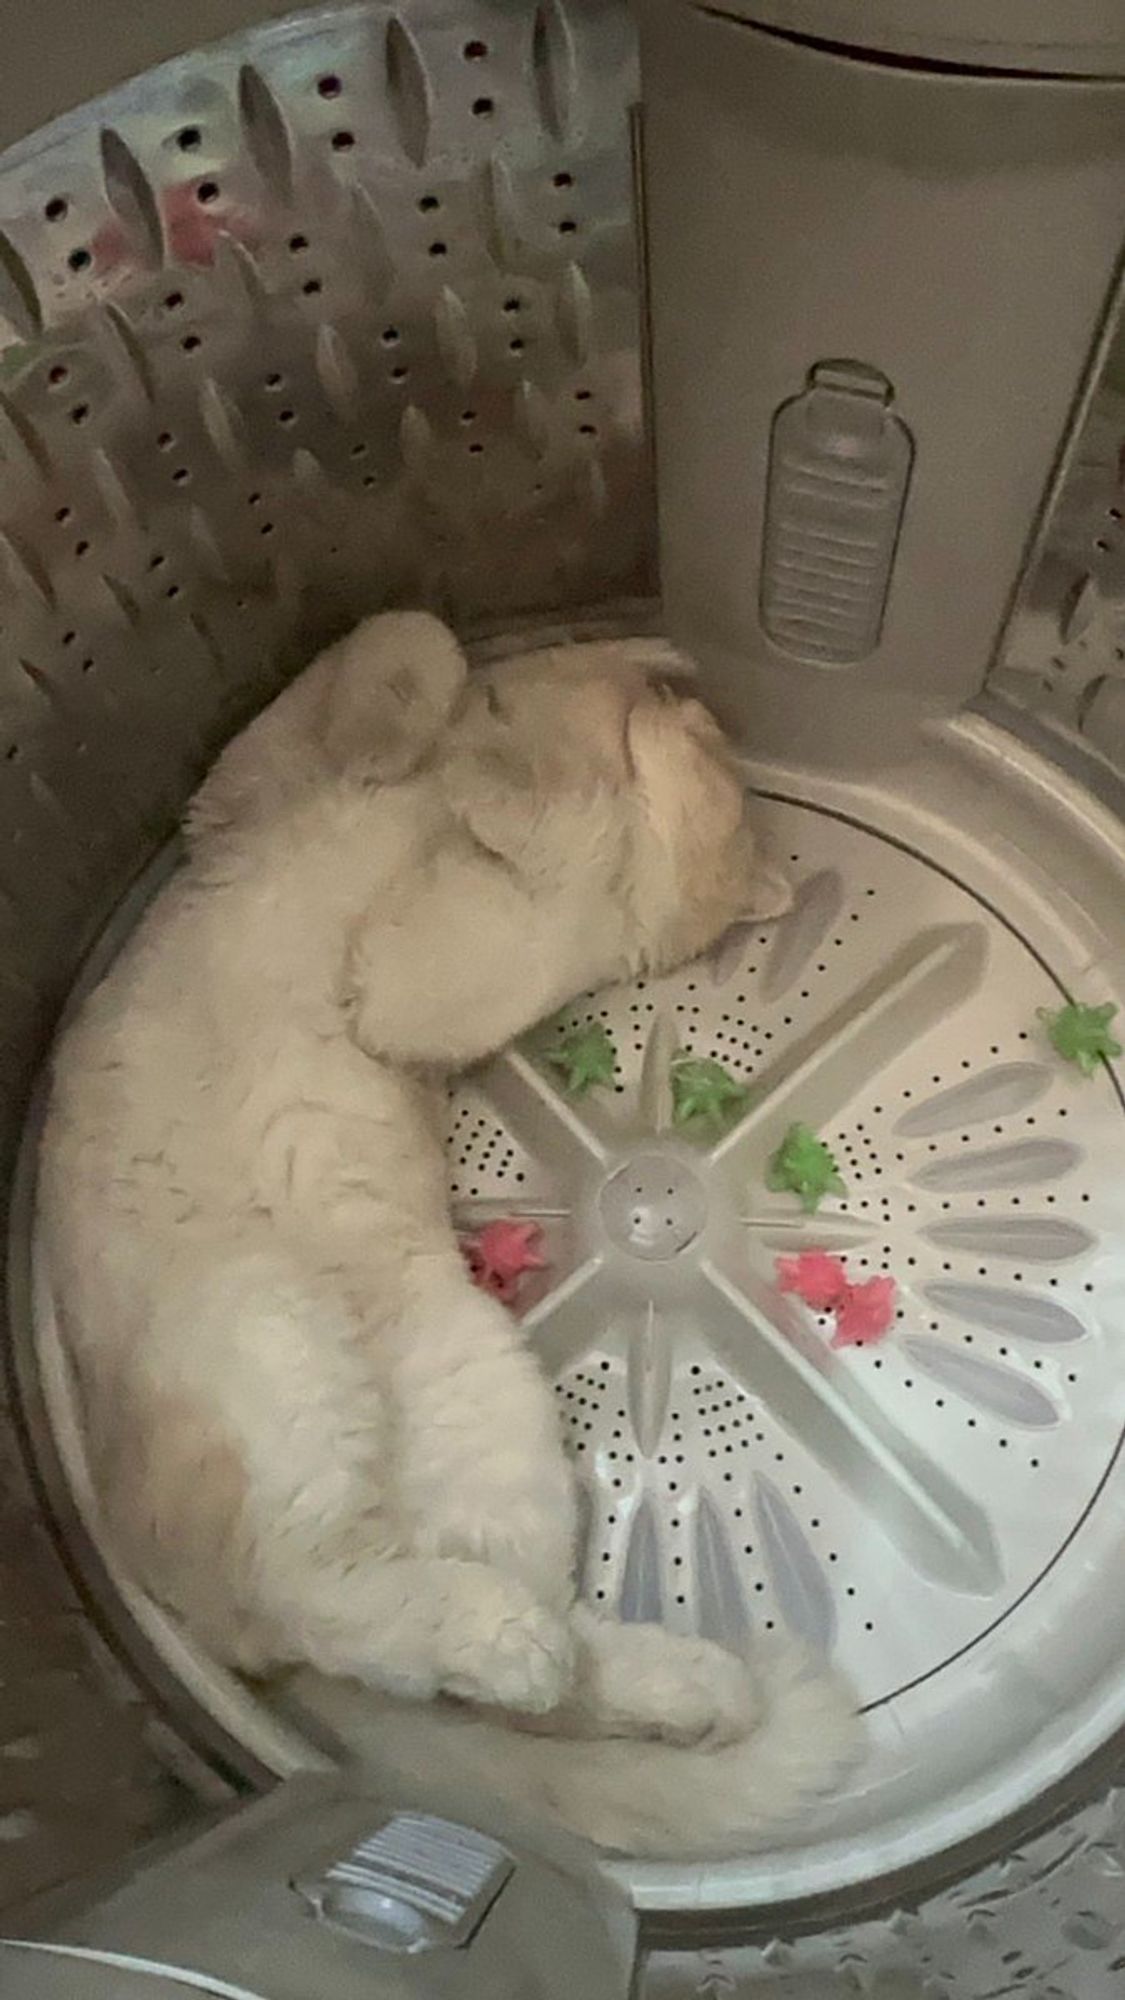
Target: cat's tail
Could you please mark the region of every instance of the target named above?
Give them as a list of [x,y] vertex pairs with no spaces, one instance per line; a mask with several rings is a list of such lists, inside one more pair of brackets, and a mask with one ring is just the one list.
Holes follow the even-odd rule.
[[489,1795],[557,1822],[606,1849],[638,1857],[710,1858],[734,1855],[775,1833],[841,1776],[856,1755],[861,1733],[845,1683],[785,1643],[763,1648],[756,1660],[760,1711],[753,1732],[737,1743],[716,1749],[680,1748],[666,1742],[570,1738],[525,1733],[485,1714],[445,1705],[409,1705],[376,1695],[358,1684],[302,1672],[290,1688],[299,1705],[328,1727],[346,1755],[376,1769],[406,1795],[432,1790],[435,1772],[462,1796]]

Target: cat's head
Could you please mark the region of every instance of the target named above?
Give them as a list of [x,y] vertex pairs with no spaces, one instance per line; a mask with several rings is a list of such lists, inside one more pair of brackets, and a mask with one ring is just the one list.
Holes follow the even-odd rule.
[[603,918],[631,972],[658,971],[699,954],[736,919],[780,916],[792,902],[788,883],[764,858],[745,784],[727,739],[693,692],[685,663],[657,640],[589,644],[524,656],[473,677],[443,753],[451,797],[473,839],[545,896],[586,896],[593,940]]
[[[643,972],[658,972],[703,952],[734,920],[778,916],[790,903],[789,886],[762,858],[750,803],[731,748],[690,687],[690,669],[659,640],[611,641],[539,650],[462,676],[456,692],[450,680],[450,636],[414,613],[397,628],[410,643],[406,685],[419,689],[419,727],[412,776],[397,768],[394,776],[432,829],[425,869],[382,889],[352,958],[358,1036],[367,1048],[400,1058],[462,1064],[494,1049],[581,991]],[[426,658],[440,675],[441,702],[427,698]],[[397,621],[380,621],[372,629],[385,649]],[[408,703],[399,709],[398,741],[410,723]]]

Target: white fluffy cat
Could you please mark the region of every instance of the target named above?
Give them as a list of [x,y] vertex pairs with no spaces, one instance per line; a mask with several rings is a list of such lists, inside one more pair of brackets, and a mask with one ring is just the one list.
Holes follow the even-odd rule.
[[597,1619],[574,1603],[575,1494],[550,1391],[509,1312],[469,1284],[450,1223],[441,1136],[444,1076],[490,1054],[581,990],[689,959],[739,916],[777,914],[788,892],[758,861],[741,782],[713,720],[657,680],[670,658],[657,642],[616,642],[541,651],[470,676],[451,633],[423,613],[373,619],[322,657],[230,746],[198,794],[187,821],[189,857],[60,1043],[42,1161],[41,1212],[97,1490],[119,1558],[220,1659],[255,1675],[294,1662],[349,1682],[322,1692],[346,1741],[380,1750],[381,1696],[451,1697],[509,1712],[506,1726],[446,1707],[395,1710],[395,1757],[482,1759],[489,1779],[619,1848],[715,1850],[774,1820],[833,1775],[851,1740],[846,1698],[831,1678],[789,1658],[755,1670],[706,1642]]

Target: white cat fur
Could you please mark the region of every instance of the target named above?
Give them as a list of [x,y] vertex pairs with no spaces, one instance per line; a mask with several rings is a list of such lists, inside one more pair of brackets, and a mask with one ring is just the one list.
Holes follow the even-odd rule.
[[[491,1054],[579,991],[688,960],[739,916],[777,914],[789,892],[759,861],[742,783],[718,729],[699,703],[669,691],[667,651],[656,642],[607,642],[543,651],[470,675],[453,635],[426,614],[371,619],[315,663],[222,755],[188,813],[188,858],[60,1042],[41,1166],[40,1213],[104,1519],[120,1560],[222,1660],[256,1676],[291,1663],[334,1679],[319,1694],[357,1754],[459,1761],[608,1845],[651,1852],[734,1848],[833,1777],[852,1740],[847,1698],[830,1675],[788,1657],[750,1667],[708,1643],[596,1619],[574,1603],[575,1494],[550,1391],[511,1314],[469,1284],[450,1223],[441,1137],[445,1077]],[[508,1714],[404,1706],[449,1695]]]

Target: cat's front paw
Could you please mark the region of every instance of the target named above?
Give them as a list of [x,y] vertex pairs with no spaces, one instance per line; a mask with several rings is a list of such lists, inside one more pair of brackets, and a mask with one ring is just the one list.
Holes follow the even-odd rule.
[[689,1747],[718,1748],[744,1740],[761,1720],[762,1706],[756,1679],[744,1661],[705,1640],[682,1639],[674,1656],[664,1659],[643,1690],[657,1733],[666,1742]]
[[578,1606],[571,1618],[581,1649],[578,1683],[578,1711],[584,1731],[605,1736],[630,1736],[668,1742],[681,1747],[718,1748],[745,1739],[761,1720],[762,1698],[756,1675],[745,1661],[705,1639],[675,1635],[656,1625],[628,1624],[595,1618],[586,1606]]
[[460,1631],[447,1634],[447,1660],[441,1683],[443,1692],[469,1702],[503,1708],[515,1713],[534,1716],[552,1713],[569,1693],[575,1669],[575,1646],[568,1624],[543,1608],[520,1584],[483,1570],[478,1601],[460,1622]]

